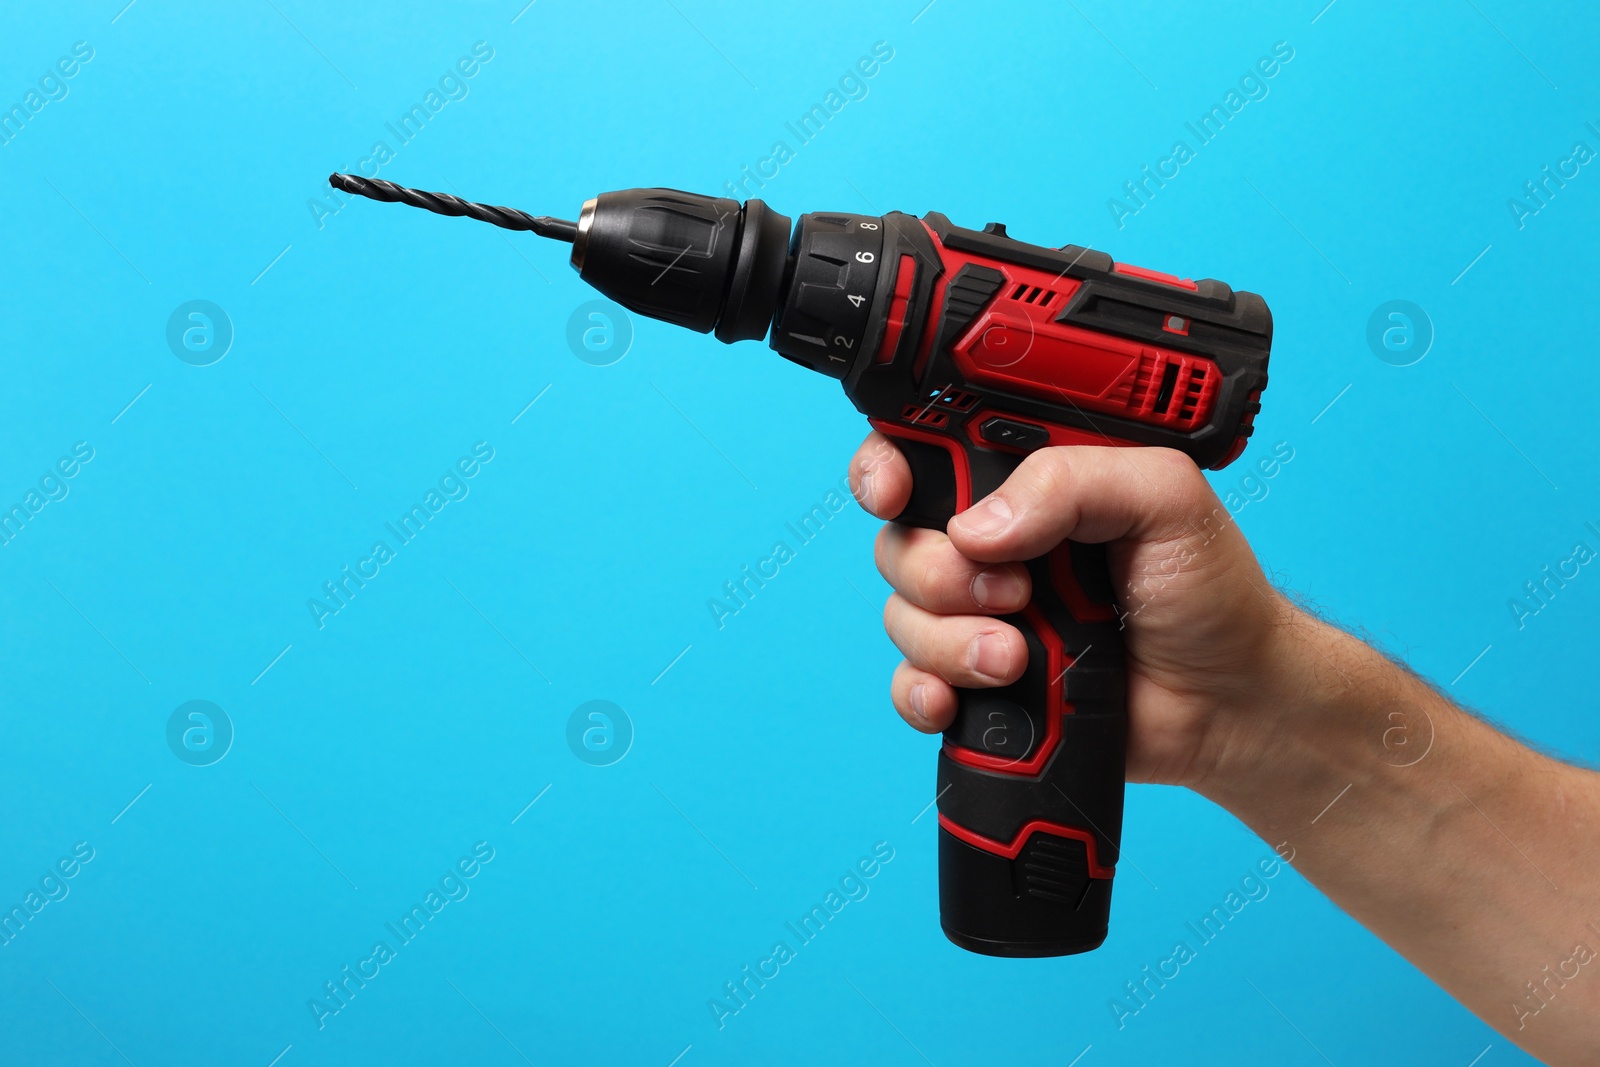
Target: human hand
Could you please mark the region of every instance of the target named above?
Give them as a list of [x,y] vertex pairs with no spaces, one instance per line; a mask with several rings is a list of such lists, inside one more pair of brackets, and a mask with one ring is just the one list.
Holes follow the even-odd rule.
[[[1164,448],[1050,447],[1031,454],[995,493],[949,521],[946,533],[887,524],[877,540],[877,566],[895,590],[885,608],[885,629],[906,657],[890,684],[894,706],[912,726],[929,733],[949,726],[957,710],[955,687],[992,687],[1016,680],[1028,653],[1020,632],[994,616],[1016,612],[1030,597],[1027,561],[1065,540],[1104,544],[1124,629],[1129,727],[1127,778],[1188,786],[1227,808],[1338,904],[1512,1041],[1550,1063],[1592,1063],[1600,1040],[1600,985],[1568,980],[1589,960],[1600,871],[1600,776],[1533,751],[1452,704],[1441,691],[1354,637],[1297,609],[1269,585],[1243,536],[1194,463]],[[866,511],[888,519],[905,508],[911,493],[910,467],[890,439],[873,432],[850,463],[851,485]]]
[[[890,682],[893,704],[910,725],[927,733],[946,729],[958,710],[955,688],[1005,685],[1020,677],[1029,655],[1021,633],[995,616],[1017,611],[1030,599],[1030,577],[1021,562],[1043,555],[1063,540],[1108,544],[1108,560],[1125,632],[1128,672],[1128,779],[1200,786],[1229,744],[1251,744],[1236,727],[1244,723],[1259,727],[1285,681],[1282,633],[1300,615],[1267,581],[1242,534],[1193,461],[1167,448],[1072,447],[1045,448],[1028,456],[999,490],[951,520],[945,533],[887,523],[876,540],[877,567],[895,591],[884,608],[885,630],[906,658]],[[911,498],[911,471],[902,454],[886,436],[871,433],[850,463],[851,486],[865,510],[891,520]]]

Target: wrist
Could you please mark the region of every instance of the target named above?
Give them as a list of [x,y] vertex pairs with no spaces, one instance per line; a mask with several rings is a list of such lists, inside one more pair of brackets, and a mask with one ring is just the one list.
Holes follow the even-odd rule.
[[1285,810],[1287,797],[1317,796],[1331,788],[1329,798],[1347,785],[1370,778],[1382,765],[1399,765],[1427,747],[1431,733],[1414,701],[1402,698],[1398,688],[1415,682],[1366,644],[1284,602],[1277,621],[1264,635],[1249,689],[1215,711],[1207,733],[1204,759],[1197,761],[1201,772],[1190,787],[1254,825],[1298,818],[1303,812]]
[[1569,982],[1579,959],[1592,960],[1591,936],[1600,932],[1593,905],[1594,851],[1581,846],[1600,835],[1600,783],[1594,775],[1532,752],[1456,706],[1420,678],[1349,635],[1297,611],[1266,642],[1268,659],[1257,660],[1252,695],[1217,709],[1207,735],[1208,751],[1194,789],[1233,813],[1343,909],[1513,1041],[1553,1062],[1578,1062],[1600,1037],[1600,993],[1586,983]]

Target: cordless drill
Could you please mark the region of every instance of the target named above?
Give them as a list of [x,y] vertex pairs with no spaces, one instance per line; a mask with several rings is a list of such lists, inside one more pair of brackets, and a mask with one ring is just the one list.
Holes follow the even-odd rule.
[[[905,454],[913,476],[912,498],[895,522],[943,531],[951,517],[998,488],[1031,451],[1054,445],[1162,446],[1184,451],[1200,466],[1219,469],[1238,457],[1251,434],[1266,376],[1273,322],[1263,298],[1212,280],[1193,281],[1113,261],[1108,254],[1072,245],[1050,248],[1018,242],[997,222],[977,231],[956,227],[944,215],[810,213],[796,225],[757,198],[745,202],[660,188],[608,192],[586,202],[574,223],[337,173],[329,181],[347,192],[481,220],[572,243],[571,264],[592,287],[634,312],[734,342],[765,338],[780,356],[840,380],[850,401]],[[1127,726],[1124,646],[1104,546],[1067,542],[1026,564],[1032,577],[1032,603],[1004,619],[1024,635],[1029,659],[1024,675],[1005,687],[958,690],[959,709],[938,756],[937,788],[941,924],[950,941],[969,950],[998,956],[1041,957],[1091,951],[1105,940],[1122,824]]]

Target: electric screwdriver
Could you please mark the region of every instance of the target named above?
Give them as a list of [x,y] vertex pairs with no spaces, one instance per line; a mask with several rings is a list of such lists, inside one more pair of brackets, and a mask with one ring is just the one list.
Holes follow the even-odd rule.
[[[604,193],[584,203],[575,223],[352,176],[334,174],[335,188],[572,242],[571,264],[588,284],[631,311],[734,342],[764,338],[780,356],[841,381],[848,400],[902,450],[914,476],[911,500],[895,521],[943,531],[951,517],[995,490],[1031,451],[1057,444],[1159,446],[1182,450],[1202,467],[1221,469],[1245,449],[1266,383],[1272,324],[1264,299],[1214,280],[1193,281],[1121,263],[1082,246],[1042,247],[1013,240],[999,222],[969,231],[940,215],[809,213],[792,222],[765,204],[651,187]],[[1123,813],[1127,724],[1124,643],[1104,546],[1069,542],[1028,563],[1034,593],[1027,607],[1003,618],[1025,636],[1029,663],[1019,680],[998,688],[958,690],[959,710],[937,757],[940,923],[952,942],[975,952],[1018,958],[1092,951],[1106,936]]]

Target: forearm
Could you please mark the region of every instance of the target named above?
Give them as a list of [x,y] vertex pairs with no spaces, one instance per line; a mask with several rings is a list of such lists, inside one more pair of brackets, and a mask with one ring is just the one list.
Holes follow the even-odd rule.
[[1275,638],[1273,677],[1258,706],[1227,711],[1216,723],[1209,765],[1197,788],[1246,822],[1340,906],[1514,1042],[1553,1063],[1591,1061],[1600,1040],[1600,777],[1533,752],[1467,714],[1362,642],[1298,613]]

